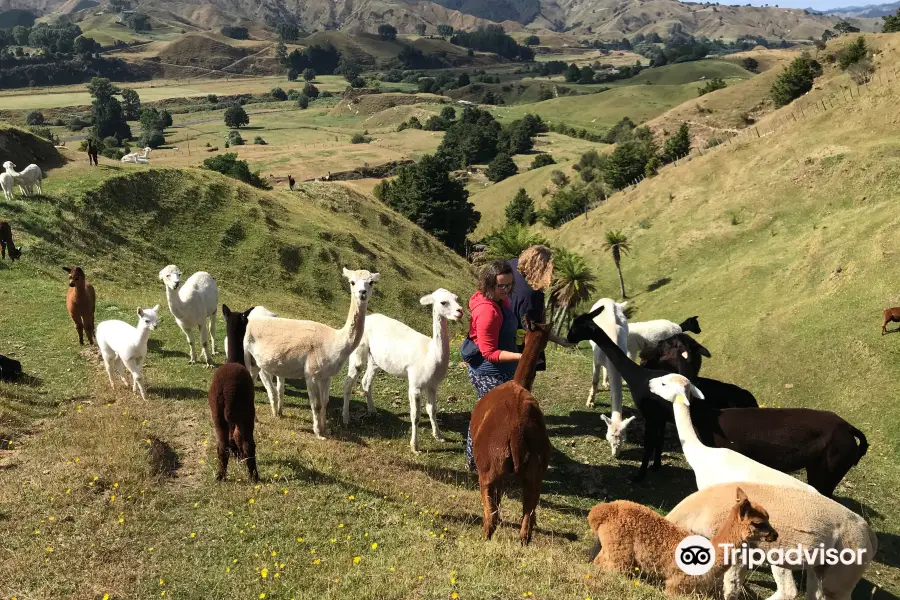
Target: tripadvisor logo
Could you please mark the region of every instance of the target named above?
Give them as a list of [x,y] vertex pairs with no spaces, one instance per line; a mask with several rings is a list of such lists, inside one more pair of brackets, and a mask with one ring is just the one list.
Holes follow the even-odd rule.
[[715,561],[715,550],[713,544],[705,537],[697,535],[693,535],[685,538],[679,543],[675,550],[675,560],[678,567],[684,572],[689,575],[698,576],[706,574],[712,568]]

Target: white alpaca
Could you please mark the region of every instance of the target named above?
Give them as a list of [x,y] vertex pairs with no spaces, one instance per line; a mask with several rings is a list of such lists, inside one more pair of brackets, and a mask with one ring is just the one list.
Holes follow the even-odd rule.
[[321,440],[327,432],[326,411],[330,393],[331,379],[340,372],[350,355],[359,344],[364,332],[367,305],[373,284],[379,280],[379,274],[364,270],[350,271],[344,267],[343,274],[350,282],[351,300],[347,320],[340,330],[312,321],[264,317],[249,321],[244,341],[246,367],[254,377],[258,373],[266,389],[274,417],[280,415],[283,407],[283,387],[276,390],[271,377],[292,378],[305,378],[312,412],[314,434]]
[[[610,388],[611,418],[605,415],[601,417],[607,426],[606,439],[610,444],[612,456],[617,457],[624,442],[625,430],[635,417],[633,416],[623,420],[622,415],[623,395],[621,375],[611,364],[605,355],[595,343],[591,342],[593,350],[593,364],[592,385],[586,405],[593,408],[601,371],[603,372],[604,386]],[[627,303],[618,303],[605,297],[592,305],[591,312],[604,305],[604,310],[595,319],[595,323],[625,352],[630,327],[624,314],[624,309]]]
[[629,324],[628,341],[628,356],[634,359],[639,358],[640,351],[646,347],[654,347],[660,342],[682,333],[692,332],[697,334],[701,333],[698,317],[693,316],[678,324],[668,320],[660,319],[642,322],[633,322]]
[[149,162],[149,155],[152,149],[146,146],[143,150],[143,155],[136,152],[124,155],[121,159],[121,163],[148,164]]
[[178,325],[187,337],[190,347],[190,363],[195,364],[196,328],[199,327],[202,352],[202,357],[208,366],[212,366],[211,357],[215,352],[216,313],[218,305],[218,292],[216,282],[209,273],[201,271],[193,274],[179,290],[181,271],[176,265],[169,265],[160,271],[159,278],[163,281],[170,310]]
[[753,482],[764,483],[795,488],[818,493],[813,487],[787,474],[767,466],[730,449],[709,447],[704,445],[697,436],[691,420],[688,399],[691,394],[702,400],[705,396],[685,377],[676,373],[652,379],[648,382],[650,391],[660,397],[673,403],[675,421],[685,458],[694,471],[698,490],[722,483]]
[[28,196],[32,196],[36,187],[38,194],[42,195],[42,183],[43,174],[40,168],[35,164],[30,164],[21,172],[15,172],[16,165],[10,161],[2,163],[6,173],[12,177],[15,184],[18,185],[23,195]]
[[0,173],[0,188],[2,188],[3,193],[6,200],[10,202],[13,200],[14,184],[15,186],[14,178],[8,172]]
[[143,382],[142,368],[147,354],[147,344],[151,331],[157,328],[159,304],[149,309],[137,309],[139,320],[136,328],[125,322],[118,320],[103,321],[96,327],[96,341],[101,353],[111,386],[115,389],[113,370],[127,387],[128,381],[124,373],[126,367],[132,377],[132,390],[140,393],[142,399],[146,400]]
[[349,360],[348,373],[344,382],[343,423],[349,425],[349,411],[350,395],[359,375],[362,366],[366,365],[362,386],[367,398],[368,411],[371,415],[376,413],[372,398],[372,381],[377,370],[381,369],[394,376],[407,378],[409,385],[410,416],[412,428],[410,445],[414,453],[418,453],[417,427],[422,395],[426,396],[426,409],[430,420],[434,439],[443,441],[436,419],[436,395],[438,387],[446,376],[450,357],[447,320],[458,321],[464,313],[457,301],[457,296],[444,289],[439,289],[419,299],[422,305],[432,305],[433,325],[432,339],[400,322],[380,314],[371,315],[366,318],[363,338]]

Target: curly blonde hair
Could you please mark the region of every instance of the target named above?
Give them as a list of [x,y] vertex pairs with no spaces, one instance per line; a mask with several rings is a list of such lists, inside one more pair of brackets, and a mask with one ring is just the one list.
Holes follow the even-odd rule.
[[546,246],[540,245],[535,245],[526,249],[519,255],[518,262],[518,270],[523,276],[530,287],[535,290],[540,290],[549,286],[552,280],[553,264],[551,249]]

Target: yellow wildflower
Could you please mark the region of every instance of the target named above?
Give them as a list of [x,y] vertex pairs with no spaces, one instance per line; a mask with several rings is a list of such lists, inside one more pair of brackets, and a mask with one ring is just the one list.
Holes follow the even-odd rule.
[[379,545],[375,542],[374,541],[371,545],[371,549],[374,550],[376,550],[378,546]]
[[196,533],[195,532],[191,532],[190,535],[191,538],[195,538],[196,537]]
[[263,568],[261,571],[261,576],[263,579],[267,578],[268,574],[268,570],[267,568]]
[[359,564],[361,557],[359,556],[355,556],[353,560],[354,564]]

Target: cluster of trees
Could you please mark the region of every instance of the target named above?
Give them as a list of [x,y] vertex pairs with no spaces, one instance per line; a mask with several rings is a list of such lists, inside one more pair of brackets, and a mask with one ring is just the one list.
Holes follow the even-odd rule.
[[221,34],[227,37],[234,39],[244,40],[249,39],[249,32],[247,28],[240,26],[223,26],[220,30]]
[[883,33],[900,32],[900,8],[898,8],[896,15],[888,15],[882,17],[884,21],[883,26]]
[[86,82],[95,77],[101,77],[124,81],[134,81],[150,79],[150,73],[145,67],[127,62],[121,59],[108,59],[85,56],[76,56],[72,58],[61,58],[47,55],[30,59],[18,59],[7,57],[0,57],[0,88],[6,89],[48,85],[66,85]]
[[804,52],[800,57],[791,62],[777,78],[771,89],[770,94],[776,106],[784,106],[812,89],[814,79],[822,74],[822,69],[821,65]]
[[296,49],[282,58],[284,66],[288,69],[288,79],[292,81],[309,69],[315,74],[334,74],[341,65],[342,55],[332,44],[319,45],[306,46],[303,50]]
[[285,22],[283,21],[278,24],[276,28],[282,41],[297,41],[300,37],[300,29],[297,24],[290,22]]
[[394,26],[385,23],[378,26],[378,34],[381,39],[387,41],[391,41],[396,40],[398,32]]
[[709,93],[726,87],[726,82],[721,78],[716,77],[706,81],[705,85],[698,89],[698,96],[702,96]]
[[604,136],[591,132],[584,128],[579,129],[568,125],[564,123],[551,123],[548,127],[550,131],[578,139],[582,139],[594,142],[604,142]]
[[64,23],[52,25],[45,23],[40,23],[32,27],[18,25],[9,29],[0,30],[0,48],[11,46],[29,46],[43,50],[44,52],[70,54],[75,53],[75,39],[82,35],[82,31],[78,25],[71,23]]
[[858,85],[864,84],[869,81],[870,75],[874,72],[875,68],[869,56],[869,51],[863,37],[859,36],[854,42],[841,49],[834,57],[841,69],[849,72],[854,82]]
[[131,139],[132,135],[130,128],[125,119],[125,113],[121,103],[116,96],[122,94],[122,90],[114,85],[106,78],[94,77],[87,86],[87,88],[92,98],[92,119],[94,124],[92,135],[95,139],[104,140],[111,137],[121,142]]
[[140,113],[141,135],[138,140],[138,146],[142,148],[145,147],[157,148],[165,143],[165,138],[164,131],[171,126],[173,121],[169,112],[165,110],[158,110],[155,108],[144,108]]
[[247,162],[242,160],[238,160],[236,154],[232,153],[227,153],[205,159],[203,162],[203,168],[221,173],[228,176],[244,182],[261,189],[269,189],[268,185],[262,178],[258,172],[251,172]]
[[564,72],[566,81],[570,83],[590,84],[593,83],[604,83],[622,79],[630,78],[640,73],[643,67],[639,60],[632,66],[628,66],[612,67],[601,70],[601,66],[597,63],[591,66],[585,66],[580,68],[573,63],[568,66]]
[[131,29],[137,32],[152,30],[152,27],[149,16],[140,12],[134,12],[125,16],[124,21]]
[[534,136],[547,129],[540,117],[530,114],[505,126],[501,126],[491,113],[475,107],[466,106],[459,120],[452,124],[447,130],[443,140],[437,150],[437,155],[452,169],[461,169],[473,164],[490,163],[502,152],[510,155],[526,153],[532,149]]
[[451,37],[450,42],[456,45],[465,47],[475,50],[494,53],[508,59],[529,62],[534,59],[534,51],[529,47],[518,44],[513,38],[506,34],[501,25],[489,25],[472,32],[458,31]]

